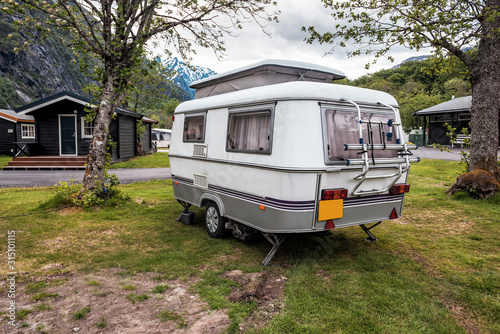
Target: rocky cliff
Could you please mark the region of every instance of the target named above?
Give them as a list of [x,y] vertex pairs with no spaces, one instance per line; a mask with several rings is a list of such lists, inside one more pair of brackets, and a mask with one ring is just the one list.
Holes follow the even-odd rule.
[[[90,80],[82,74],[73,56],[73,51],[59,42],[57,36],[46,40],[33,42],[27,47],[16,53],[12,50],[20,47],[26,42],[28,42],[28,38],[22,34],[14,34],[15,28],[10,17],[0,12],[0,109],[12,109],[63,91],[69,91],[84,96],[83,87]],[[172,83],[164,83],[168,86],[166,90],[169,96],[182,102],[191,98],[187,93]],[[13,38],[8,36],[12,34]]]
[[11,109],[65,90],[79,94],[83,94],[82,89],[86,79],[80,72],[77,64],[72,62],[73,58],[70,50],[50,38],[44,41],[39,41],[16,53],[12,49],[22,46],[28,39],[23,35],[13,38],[8,37],[15,31],[10,17],[0,13],[0,108]]

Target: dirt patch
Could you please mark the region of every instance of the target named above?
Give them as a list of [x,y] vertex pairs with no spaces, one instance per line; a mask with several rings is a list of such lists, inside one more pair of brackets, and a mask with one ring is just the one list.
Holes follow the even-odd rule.
[[286,281],[285,277],[276,275],[266,270],[255,273],[244,273],[240,270],[234,270],[223,274],[224,277],[238,283],[238,287],[232,290],[229,296],[229,300],[235,302],[246,302],[255,301],[258,306],[257,310],[240,324],[240,331],[244,332],[246,330],[264,327],[270,319],[280,312],[283,308],[284,285]]
[[[60,274],[32,277],[27,274],[17,277],[15,304],[17,313],[14,327],[9,324],[8,314],[0,314],[0,333],[133,333],[201,333],[212,334],[226,332],[231,323],[226,309],[211,311],[208,304],[200,299],[191,287],[198,282],[199,278],[191,278],[187,280],[161,280],[157,273],[144,273],[133,276],[127,275],[122,269],[110,269],[92,273],[67,272]],[[233,302],[256,302],[258,306],[256,311],[241,323],[240,330],[245,331],[249,329],[262,327],[283,308],[284,285],[287,278],[265,271],[254,273],[244,273],[240,270],[234,270],[226,273],[222,276],[239,284],[228,297]],[[7,282],[4,277],[0,283],[0,291],[7,291]],[[61,264],[53,264],[43,269],[63,269]],[[7,310],[8,305],[2,302],[1,311]]]
[[482,332],[476,322],[465,308],[450,301],[446,298],[442,298],[442,300],[448,310],[453,316],[464,330],[469,334],[478,334],[482,333]]
[[[191,286],[197,282],[196,278],[184,281],[178,280],[167,280],[159,281],[154,279],[159,274],[147,273],[132,276],[124,275],[123,270],[115,269],[89,274],[75,273],[71,272],[33,279],[27,277],[18,277],[20,283],[16,288],[15,306],[17,312],[15,326],[9,325],[8,314],[1,314],[0,333],[7,333],[178,333],[224,333],[230,324],[226,310],[210,311],[207,303],[201,301],[199,296],[191,291]],[[0,291],[6,291],[7,283],[4,277],[0,284]],[[8,309],[3,298],[2,311]]]

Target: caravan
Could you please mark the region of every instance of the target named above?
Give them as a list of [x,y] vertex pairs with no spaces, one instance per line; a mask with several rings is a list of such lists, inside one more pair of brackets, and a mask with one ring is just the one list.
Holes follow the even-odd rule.
[[370,230],[382,221],[401,217],[404,195],[409,189],[407,178],[410,164],[419,160],[411,156],[410,149],[417,149],[405,142],[396,100],[384,92],[333,84],[332,80],[344,78],[344,74],[340,71],[327,67],[292,61],[269,60],[195,82],[190,86],[196,89],[195,99],[179,105],[174,114],[170,154],[171,170],[175,197],[185,208],[178,220],[191,223],[193,215],[189,210],[190,206],[206,207],[205,224],[210,237],[218,238],[230,231],[238,238],[246,240],[259,231],[274,245],[262,264],[266,266],[289,233],[312,233],[359,224],[368,235],[368,240],[377,240]]

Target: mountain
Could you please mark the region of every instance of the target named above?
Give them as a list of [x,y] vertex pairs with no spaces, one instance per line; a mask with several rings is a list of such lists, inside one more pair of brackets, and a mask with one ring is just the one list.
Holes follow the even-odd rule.
[[[24,34],[13,34],[15,28],[11,17],[0,12],[0,109],[12,109],[63,91],[67,91],[85,96],[83,89],[90,79],[82,74],[70,48],[62,45],[59,41],[63,34],[53,29],[54,35],[46,40],[39,40],[22,49],[16,53],[13,48],[19,48],[26,42],[30,42]],[[181,102],[193,98],[176,84],[168,83],[162,83],[162,93]],[[181,65],[177,65],[180,73],[189,73],[181,70]],[[9,38],[11,34],[15,37]]]
[[408,62],[417,61],[419,62],[431,58],[431,55],[424,55],[422,56],[416,56],[408,58],[400,63],[401,64],[396,65],[390,69],[397,69],[402,65]]
[[175,58],[168,60],[164,61],[165,67],[173,73],[171,79],[177,86],[183,90],[188,93],[192,100],[194,98],[195,90],[188,87],[192,82],[212,76],[217,74],[216,72],[208,68],[203,67],[199,66],[189,66],[185,64],[181,61]]
[[30,45],[17,53],[13,52],[13,48],[22,46],[28,40],[21,34],[11,38],[7,37],[15,30],[11,17],[0,13],[0,108],[11,109],[64,90],[71,91],[78,94],[82,94],[82,88],[87,79],[80,72],[78,65],[73,60],[72,52],[57,42],[57,36]]

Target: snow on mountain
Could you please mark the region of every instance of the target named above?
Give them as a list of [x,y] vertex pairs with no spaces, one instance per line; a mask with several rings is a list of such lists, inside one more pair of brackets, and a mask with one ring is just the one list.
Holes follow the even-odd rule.
[[424,55],[420,56],[416,56],[408,58],[400,63],[400,64],[394,66],[390,69],[395,69],[399,68],[399,67],[407,62],[416,61],[423,61],[427,59],[431,58],[431,55]]
[[188,87],[192,82],[212,76],[217,74],[216,72],[208,68],[203,67],[199,66],[188,66],[181,61],[176,58],[175,58],[164,61],[164,65],[173,72],[171,79],[176,85],[188,93],[192,100],[194,98],[195,90]]

